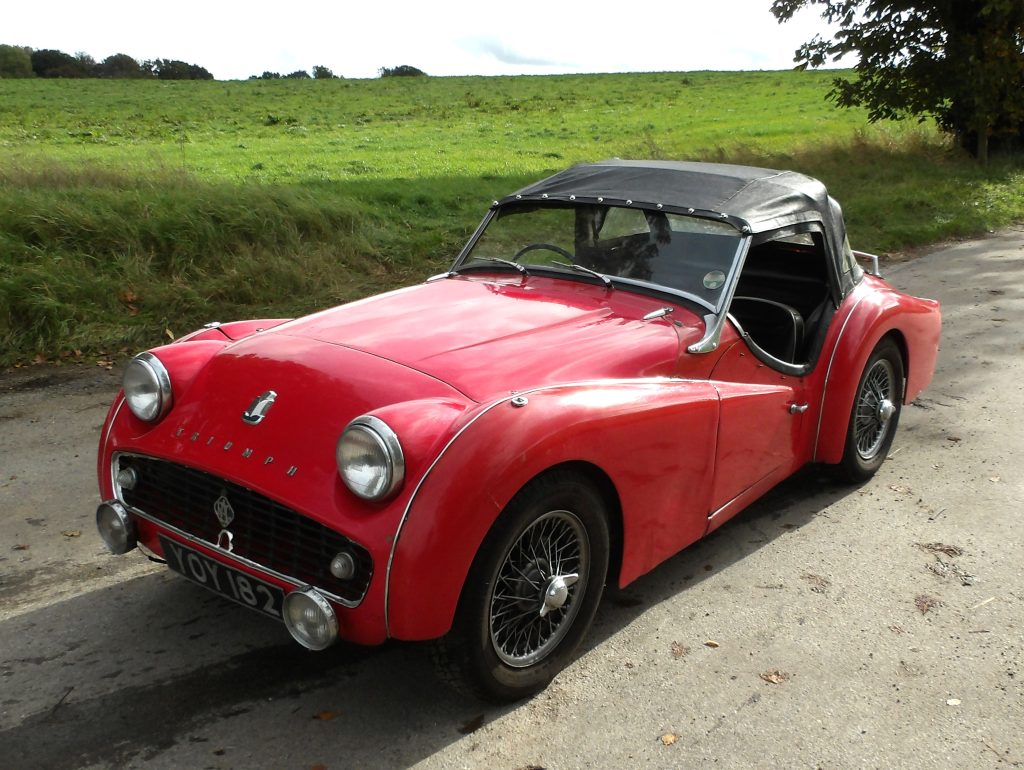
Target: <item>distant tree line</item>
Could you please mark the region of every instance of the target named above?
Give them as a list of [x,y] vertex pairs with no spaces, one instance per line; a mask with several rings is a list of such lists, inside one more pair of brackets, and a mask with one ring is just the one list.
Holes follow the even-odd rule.
[[79,52],[73,55],[55,49],[38,49],[0,44],[0,78],[106,78],[180,80],[213,80],[213,75],[202,66],[172,59],[158,59],[139,61],[126,54],[120,53],[109,56],[98,62],[87,53]]
[[[27,47],[0,44],[0,78],[102,78],[125,79],[198,80],[211,80],[215,77],[204,67],[178,60],[158,59],[139,61],[124,53],[113,54],[98,62],[87,53],[78,52],[73,55],[54,49],[34,49]],[[283,75],[279,72],[269,71],[250,76],[248,80],[299,79],[339,79],[329,67],[317,64],[311,71],[297,70]],[[393,77],[426,76],[425,71],[410,65],[379,68],[378,73],[381,78]]]

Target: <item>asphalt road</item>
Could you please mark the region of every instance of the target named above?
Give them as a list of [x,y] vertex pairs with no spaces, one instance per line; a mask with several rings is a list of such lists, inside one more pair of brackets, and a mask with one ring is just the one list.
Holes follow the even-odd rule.
[[860,488],[840,486],[816,470],[800,474],[719,531],[604,602],[582,656],[539,697],[498,709],[453,694],[436,682],[424,648],[402,644],[307,653],[291,642],[283,627],[214,596],[134,554],[110,558],[94,533],[94,450],[100,424],[117,384],[116,371],[33,367],[0,377],[0,768],[436,768],[825,767],[1024,767],[1024,563],[1021,464],[1024,453],[1024,229],[956,245],[889,268],[886,276],[898,287],[943,301],[944,337],[936,380],[922,398],[905,410],[891,457],[873,481]]

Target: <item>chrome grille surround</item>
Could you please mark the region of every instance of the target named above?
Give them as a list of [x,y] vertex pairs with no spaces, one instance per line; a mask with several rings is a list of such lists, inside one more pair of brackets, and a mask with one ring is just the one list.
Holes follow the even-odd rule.
[[[112,459],[112,474],[116,496],[135,515],[213,550],[223,558],[247,565],[298,586],[314,586],[332,601],[347,607],[357,607],[364,597],[372,576],[372,559],[365,548],[340,533],[248,488],[181,464],[132,453],[115,453]],[[214,504],[223,494],[230,500],[235,516],[229,527],[233,536],[231,552],[219,546],[221,527],[214,512]],[[338,552],[347,549],[354,555],[357,573],[350,580],[339,580],[330,573],[330,562]],[[134,489],[123,489],[116,482],[119,470],[135,468],[139,479]]]

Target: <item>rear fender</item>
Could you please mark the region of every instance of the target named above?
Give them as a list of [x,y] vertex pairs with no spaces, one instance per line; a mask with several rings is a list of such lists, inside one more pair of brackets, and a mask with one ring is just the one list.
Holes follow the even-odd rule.
[[883,337],[893,335],[905,356],[906,379],[903,403],[908,404],[916,398],[930,382],[934,373],[941,330],[941,318],[939,302],[905,295],[892,289],[881,280],[866,275],[861,291],[846,300],[856,302],[843,326],[828,365],[814,455],[815,461],[831,464],[840,462],[843,455],[852,407],[861,375],[872,352]]
[[613,482],[622,514],[623,548],[620,582],[623,586],[704,534],[712,480],[719,407],[718,391],[708,382],[667,380],[613,381],[548,388],[522,394],[528,403],[518,407],[512,398],[500,400],[479,413],[444,447],[412,496],[396,536],[387,578],[387,616],[390,635],[404,640],[440,637],[450,629],[463,585],[483,539],[511,498],[534,477],[561,464],[585,462],[601,470]]

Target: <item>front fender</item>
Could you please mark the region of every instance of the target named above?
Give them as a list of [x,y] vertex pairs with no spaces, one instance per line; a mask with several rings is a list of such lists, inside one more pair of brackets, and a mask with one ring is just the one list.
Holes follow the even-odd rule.
[[908,404],[921,393],[933,377],[937,357],[941,328],[940,306],[937,301],[909,296],[894,290],[881,280],[867,276],[859,291],[847,299],[856,303],[847,317],[834,347],[827,371],[814,458],[819,462],[833,464],[841,461],[856,391],[867,360],[880,340],[887,335],[894,335],[905,353],[906,381],[903,403]]
[[409,502],[394,544],[388,574],[386,609],[390,637],[410,640],[440,637],[450,629],[465,579],[484,537],[513,496],[535,476],[563,463],[586,463],[605,473],[615,488],[622,517],[623,550],[619,584],[625,585],[705,533],[717,434],[719,398],[715,387],[708,382],[661,379],[601,382],[552,387],[525,393],[526,405],[517,407],[511,398],[502,399],[481,411],[448,443],[423,478]]

